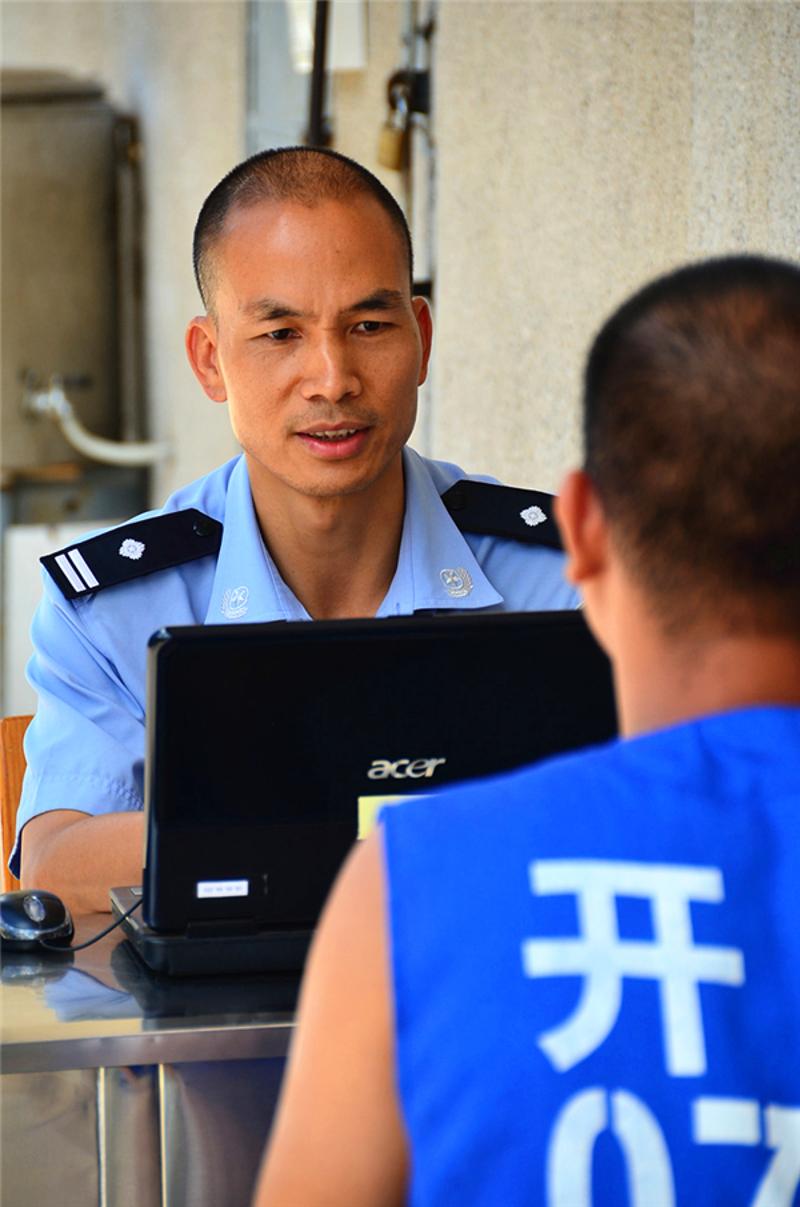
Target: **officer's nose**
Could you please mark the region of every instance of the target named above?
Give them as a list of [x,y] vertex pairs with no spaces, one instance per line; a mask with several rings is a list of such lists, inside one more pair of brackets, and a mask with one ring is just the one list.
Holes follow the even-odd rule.
[[318,339],[308,344],[301,389],[304,397],[310,401],[319,400],[338,403],[348,398],[356,396],[362,391],[353,348],[349,348],[345,338],[336,333],[326,333]]

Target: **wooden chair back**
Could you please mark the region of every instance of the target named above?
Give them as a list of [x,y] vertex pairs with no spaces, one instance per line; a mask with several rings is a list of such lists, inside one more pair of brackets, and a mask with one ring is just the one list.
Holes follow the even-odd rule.
[[0,845],[2,857],[2,887],[4,892],[19,888],[19,881],[8,871],[7,862],[13,846],[16,827],[16,818],[26,764],[23,748],[23,737],[32,717],[27,715],[0,718]]

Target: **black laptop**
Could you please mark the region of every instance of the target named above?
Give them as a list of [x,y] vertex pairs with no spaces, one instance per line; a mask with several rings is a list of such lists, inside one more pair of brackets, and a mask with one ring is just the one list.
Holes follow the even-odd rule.
[[[158,971],[189,974],[301,967],[311,932],[339,866],[355,839],[366,834],[381,804],[417,794],[432,795],[448,784],[521,766],[552,754],[611,738],[616,730],[610,668],[578,611],[170,628],[154,634],[149,648],[146,780],[147,845],[141,910],[124,923],[140,955]],[[111,900],[117,916],[133,903],[135,890],[115,889]]]

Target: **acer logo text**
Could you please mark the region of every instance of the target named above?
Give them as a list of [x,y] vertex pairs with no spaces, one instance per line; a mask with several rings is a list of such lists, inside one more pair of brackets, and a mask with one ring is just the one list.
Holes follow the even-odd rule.
[[446,758],[422,758],[413,760],[404,758],[395,761],[380,759],[373,760],[372,764],[367,773],[368,778],[373,780],[394,779],[412,779],[431,778],[436,768],[446,762]]

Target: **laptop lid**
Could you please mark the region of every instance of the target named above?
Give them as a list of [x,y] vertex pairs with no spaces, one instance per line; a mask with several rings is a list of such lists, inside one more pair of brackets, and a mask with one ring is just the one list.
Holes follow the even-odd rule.
[[579,612],[559,612],[183,627],[160,630],[149,644],[146,784],[147,840],[143,916],[153,929],[201,934],[229,928],[281,929],[313,925],[344,856],[383,798],[431,793],[447,784],[516,767],[552,754],[610,738],[616,731],[610,668]]

